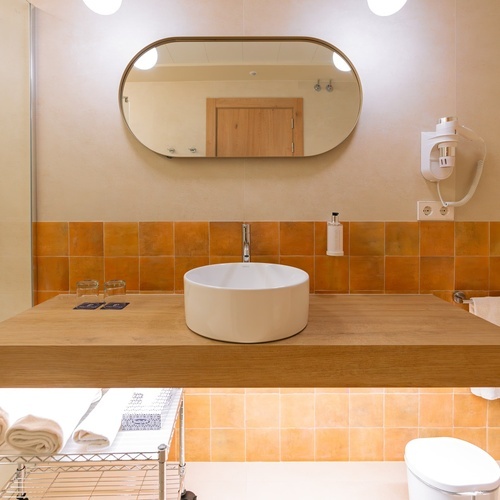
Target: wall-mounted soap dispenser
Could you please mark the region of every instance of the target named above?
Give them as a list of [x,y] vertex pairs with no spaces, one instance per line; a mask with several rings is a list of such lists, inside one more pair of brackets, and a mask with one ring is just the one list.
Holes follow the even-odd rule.
[[332,216],[331,221],[328,221],[327,226],[327,255],[332,256],[344,256],[343,247],[343,227],[339,220],[339,212],[332,212]]

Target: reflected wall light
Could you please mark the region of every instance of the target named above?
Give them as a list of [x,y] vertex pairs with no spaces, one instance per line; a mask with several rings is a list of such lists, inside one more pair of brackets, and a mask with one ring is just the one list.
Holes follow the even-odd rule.
[[140,57],[137,60],[134,64],[134,68],[135,67],[141,70],[147,70],[153,68],[156,64],[158,60],[158,50],[154,47],[146,52]]
[[377,15],[382,16],[388,16],[393,14],[399,11],[405,4],[407,0],[367,0],[368,5],[371,11]]
[[345,60],[345,59],[336,52],[333,52],[333,54],[332,58],[334,66],[339,70],[345,72],[351,71],[351,67],[350,66]]
[[122,0],[83,0],[85,4],[89,9],[98,14],[103,15],[108,15],[116,13],[121,6]]

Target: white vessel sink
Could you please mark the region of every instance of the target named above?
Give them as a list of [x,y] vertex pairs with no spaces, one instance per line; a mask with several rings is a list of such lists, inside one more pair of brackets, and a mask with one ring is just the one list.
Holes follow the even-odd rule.
[[240,343],[253,343],[273,341],[292,336],[304,329],[307,324],[309,307],[309,277],[306,272],[294,267],[276,264],[258,263],[229,263],[204,266],[188,271],[184,276],[185,312],[186,324],[192,331],[206,337],[217,340]]

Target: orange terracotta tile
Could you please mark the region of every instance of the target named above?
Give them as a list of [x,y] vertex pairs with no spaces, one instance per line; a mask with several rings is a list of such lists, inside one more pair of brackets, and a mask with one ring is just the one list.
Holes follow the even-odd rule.
[[280,399],[280,420],[282,428],[311,428],[315,426],[314,407],[314,394],[301,393],[297,394],[281,394]]
[[486,426],[487,414],[487,401],[471,394],[454,394],[454,418],[453,425],[456,427],[482,427]]
[[315,461],[349,461],[349,430],[346,428],[323,428],[321,429],[315,429],[315,436],[316,443],[315,452]]
[[378,461],[383,460],[384,452],[384,428],[370,427],[372,428],[350,428],[350,448],[349,461]]
[[102,257],[104,251],[103,240],[104,236],[103,231],[103,222],[69,222],[69,252],[70,256],[83,256],[87,257],[91,256],[95,257],[96,256]]
[[[238,262],[242,262],[242,256],[210,256],[209,261],[210,264],[231,263]],[[250,259],[254,262],[256,261],[255,258]]]
[[453,427],[422,427],[422,425],[419,429],[419,437],[453,437],[454,433]]
[[488,402],[488,420],[487,425],[490,427],[500,427],[500,399],[496,399]]
[[174,234],[175,256],[209,256],[209,226],[208,222],[174,222]]
[[211,429],[211,460],[218,462],[241,462],[245,461],[245,431],[242,429]]
[[104,262],[104,274],[105,272],[104,281],[113,280],[125,280],[127,292],[139,291],[139,257],[105,257]]
[[104,275],[104,259],[101,255],[100,257],[69,257],[69,283],[70,289],[74,294],[76,290],[76,283],[81,280],[93,279],[98,281],[100,290],[103,291]]
[[346,393],[317,393],[315,396],[315,424],[316,428],[333,427],[347,427],[349,423],[349,395]]
[[385,224],[382,222],[350,222],[350,247],[349,254],[352,256],[380,256],[384,255],[385,239]]
[[384,398],[383,394],[366,393],[368,394],[350,394],[349,399],[349,423],[350,427],[379,427],[383,426],[383,418]]
[[156,291],[174,291],[174,256],[146,256],[144,257],[140,257],[140,290],[145,291],[149,290]]
[[476,445],[486,451],[487,445],[487,431],[485,427],[479,428],[475,428],[469,427],[465,428],[461,427],[455,427],[453,430],[453,437],[464,440]]
[[39,291],[69,291],[69,257],[37,257],[37,273],[38,287]]
[[60,291],[36,291],[34,294],[34,305],[37,305],[42,303],[53,298],[61,293]]
[[454,256],[455,252],[454,222],[448,221],[442,221],[434,222],[422,221],[420,224],[420,256]]
[[403,461],[406,444],[413,439],[418,438],[418,428],[386,428],[384,431],[384,440],[385,444],[384,457],[384,461]]
[[488,429],[487,438],[487,446],[486,451],[496,460],[500,460],[500,427],[493,427]]
[[251,247],[252,259],[257,256],[279,255],[279,222],[250,222],[251,230]]
[[334,257],[323,255],[317,255],[315,258],[315,292],[336,293],[347,293],[349,290],[349,257]]
[[457,221],[455,224],[455,235],[456,255],[465,256],[489,256],[489,222],[471,222]]
[[[210,256],[240,256],[241,261],[242,249],[242,222],[209,222],[209,250]],[[253,241],[252,234],[251,235],[251,241]]]
[[139,255],[139,246],[138,223],[134,222],[104,222],[104,255],[107,257],[133,257]]
[[222,388],[216,387],[218,388],[211,388],[210,391],[211,394],[245,394],[245,389],[243,388]]
[[489,222],[490,230],[490,247],[489,251],[491,256],[500,256],[500,222],[496,221]]
[[191,462],[201,461],[202,462],[206,462],[211,460],[211,434],[210,429],[186,429],[185,436],[185,445],[186,461]]
[[489,286],[489,257],[473,257],[461,256],[455,258],[455,289],[460,290],[488,290]]
[[419,388],[419,393],[422,394],[454,394],[454,389],[452,388],[441,388],[428,387],[424,388]]
[[139,251],[141,256],[167,256],[174,255],[173,222],[139,222]]
[[[327,221],[323,222],[314,222],[314,241],[315,255],[326,255],[327,245]],[[344,245],[344,252],[346,251],[346,247]]]
[[385,394],[384,417],[384,425],[387,427],[418,427],[418,416],[419,398],[418,394]]
[[69,247],[68,240],[68,222],[38,222],[36,225],[36,248],[35,255],[40,256],[67,256]]
[[418,293],[419,289],[419,257],[393,256],[387,256],[385,259],[385,289],[387,292],[408,293]]
[[314,222],[280,222],[280,255],[314,255]]
[[420,290],[450,290],[454,288],[454,280],[455,276],[454,263],[455,262],[453,257],[420,257]]
[[230,395],[211,395],[211,424],[212,428],[244,428],[244,404],[245,402],[244,395],[240,394],[234,394]]
[[315,278],[314,267],[314,256],[280,256],[280,262],[281,264],[290,266],[298,268],[303,270],[308,273],[309,277],[309,283],[310,293],[314,292],[315,287],[315,283],[314,276]]
[[281,461],[314,461],[314,441],[315,433],[314,429],[286,428],[286,429],[282,427],[280,432],[281,442]]
[[280,432],[278,428],[268,429],[246,429],[246,461],[261,462],[278,462],[280,459]]
[[490,290],[500,290],[500,257],[490,257],[489,262],[489,286]]
[[186,429],[193,428],[210,428],[210,396],[207,394],[203,395],[185,394],[185,425]]
[[251,260],[254,262],[273,263],[277,264],[281,261],[279,255],[255,255],[255,254],[251,256]]
[[384,288],[384,257],[380,256],[355,256],[350,258],[350,292],[353,293],[367,291],[383,292]]
[[252,393],[245,396],[245,424],[247,428],[279,428],[279,393],[266,393],[260,394]]
[[419,226],[418,222],[387,222],[385,229],[385,255],[398,256],[419,256]]
[[420,400],[419,419],[420,427],[438,428],[439,427],[451,427],[453,424],[453,394],[420,394]]
[[184,289],[184,284],[183,279],[186,272],[197,267],[203,266],[209,264],[208,256],[179,257],[175,256],[175,279],[174,277],[175,292],[182,293]]

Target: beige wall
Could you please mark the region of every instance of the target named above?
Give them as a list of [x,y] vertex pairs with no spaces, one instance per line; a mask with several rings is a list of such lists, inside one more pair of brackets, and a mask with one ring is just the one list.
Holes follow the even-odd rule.
[[0,59],[2,63],[2,76],[0,80],[0,94],[2,98],[0,126],[0,232],[0,320],[31,307],[31,207],[30,184],[29,71],[29,4],[23,0],[7,0],[0,3]]
[[[421,0],[409,2],[401,12],[389,18],[373,16],[364,0],[318,0],[313,4],[288,0],[147,1],[127,0],[115,16],[98,16],[89,11],[80,0],[36,0],[40,10],[38,18],[38,221],[202,220],[324,220],[332,210],[339,210],[344,220],[415,220],[417,200],[437,199],[434,187],[420,175],[420,132],[433,129],[439,116],[458,115],[462,123],[476,130],[488,143],[488,156],[483,179],[472,202],[456,211],[456,220],[494,220],[500,218],[499,190],[500,116],[499,60],[500,42],[496,28],[500,14],[500,6],[496,0]],[[311,36],[326,40],[345,52],[358,70],[363,87],[364,101],[360,121],[353,135],[338,148],[319,157],[281,160],[169,160],[145,149],[131,136],[120,116],[117,91],[122,73],[129,60],[144,46],[160,38],[187,35],[278,35]],[[444,190],[446,196],[455,196],[452,179]],[[461,177],[468,178],[472,166],[463,164]]]

